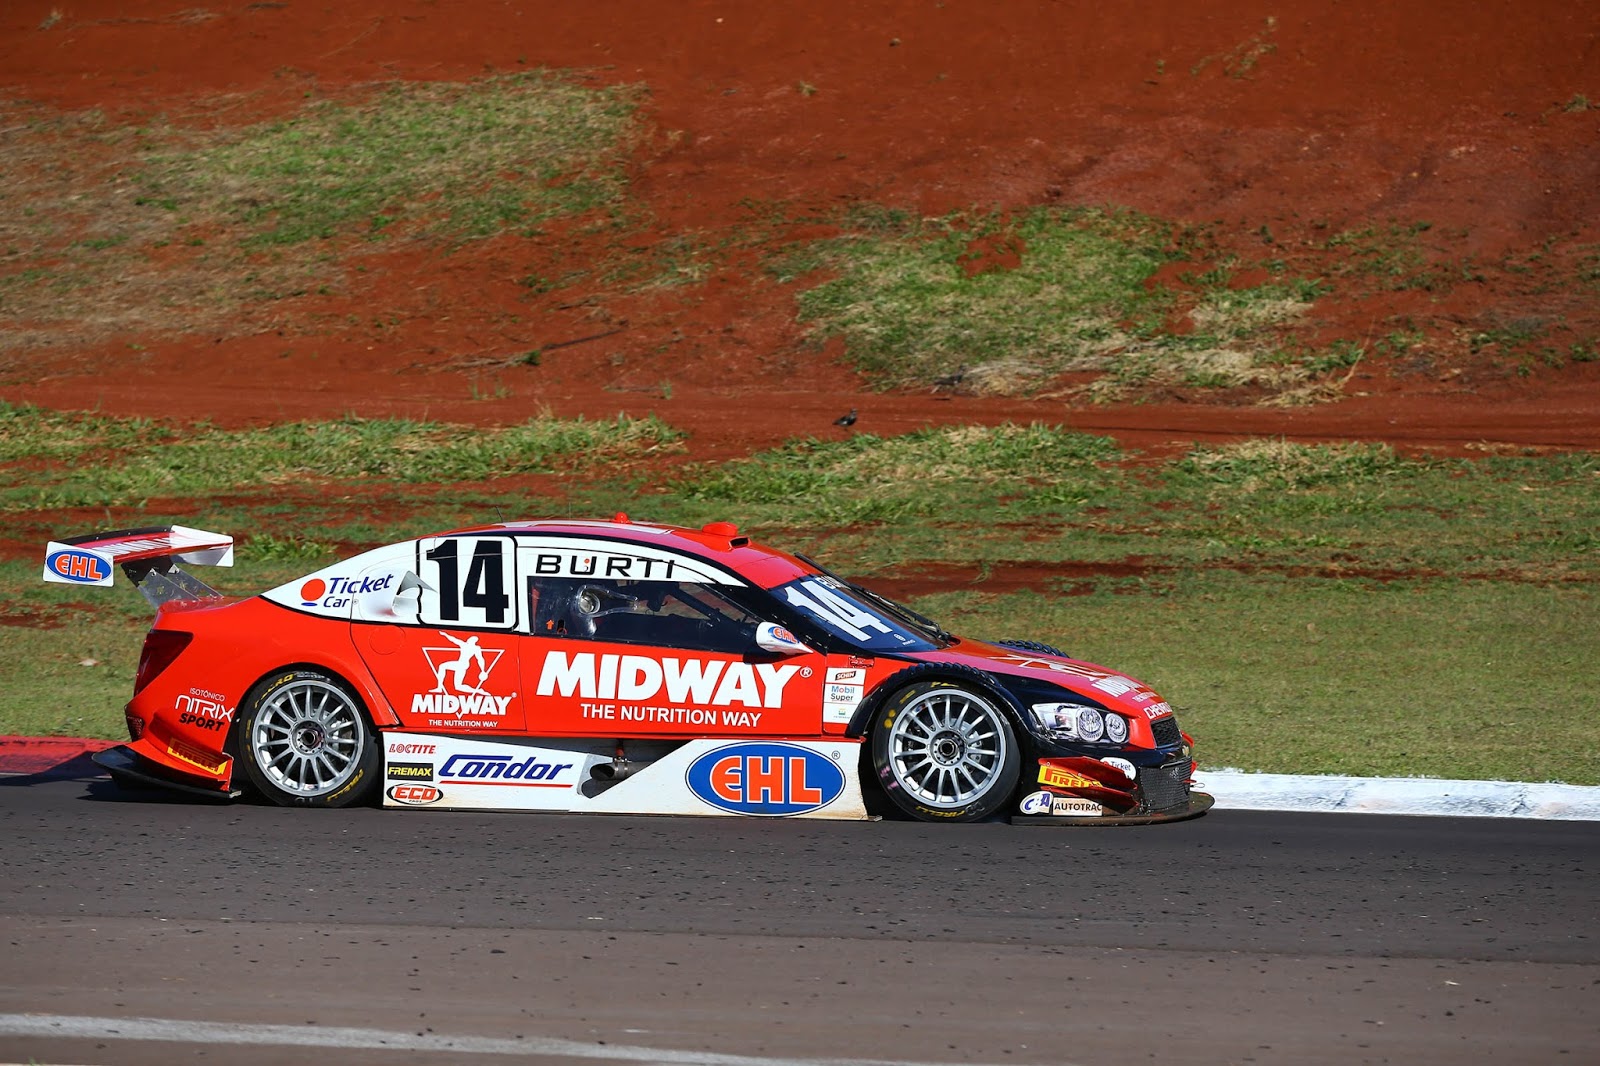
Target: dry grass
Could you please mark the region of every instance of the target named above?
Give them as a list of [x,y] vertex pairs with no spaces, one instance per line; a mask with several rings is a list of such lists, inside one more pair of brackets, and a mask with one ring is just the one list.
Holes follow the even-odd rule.
[[278,324],[281,300],[339,290],[343,276],[340,259],[351,250],[377,251],[384,241],[425,240],[444,245],[530,225],[542,218],[591,210],[614,201],[622,192],[620,160],[631,145],[635,92],[630,88],[592,89],[555,75],[539,73],[468,84],[392,85],[352,101],[321,101],[282,121],[240,128],[119,125],[97,111],[59,113],[18,101],[0,100],[0,296],[0,354],[70,342],[81,347],[121,334],[180,332],[237,324],[254,332]]

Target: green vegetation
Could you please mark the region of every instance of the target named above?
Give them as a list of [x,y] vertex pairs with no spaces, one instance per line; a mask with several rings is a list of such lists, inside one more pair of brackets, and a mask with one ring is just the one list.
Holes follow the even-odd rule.
[[355,104],[323,100],[287,119],[219,136],[189,137],[183,150],[153,153],[147,164],[143,201],[165,209],[228,217],[243,228],[246,245],[286,245],[341,235],[380,236],[391,231],[422,230],[455,239],[487,236],[558,214],[573,214],[616,201],[623,185],[618,163],[633,125],[634,93],[627,89],[593,89],[544,71],[470,83],[402,83],[389,87],[373,100]]
[[[147,503],[141,494],[101,507],[106,526],[181,522],[240,534],[238,567],[204,574],[228,592],[256,592],[369,546],[502,516],[633,514],[638,519],[696,524],[732,516],[765,542],[807,553],[854,577],[906,595],[915,606],[970,636],[1040,638],[1152,682],[1178,709],[1208,764],[1274,771],[1487,776],[1600,784],[1600,740],[1583,720],[1593,702],[1589,667],[1600,654],[1600,454],[1498,455],[1474,460],[1406,457],[1380,445],[1249,441],[1157,459],[1121,450],[1109,439],[1048,426],[944,427],[898,437],[796,442],[742,461],[645,475],[635,485],[608,464],[587,464],[530,500],[528,483],[498,485],[491,474],[452,488],[419,483],[444,471],[523,461],[523,450],[487,439],[473,443],[456,428],[344,423],[209,437],[209,448],[264,470],[288,449],[303,465],[291,478],[235,480],[221,460],[208,476],[228,494],[197,505],[184,493]],[[104,593],[40,584],[36,560],[1,563],[0,610],[9,653],[0,667],[0,730],[117,736],[146,607],[125,588]],[[16,536],[38,540],[99,521],[46,499],[65,496],[64,466],[103,473],[138,456],[148,478],[183,467],[200,427],[138,445],[128,422],[83,417],[81,451],[57,416],[11,408],[0,422]],[[670,445],[671,433],[615,423],[567,424],[605,432],[574,447],[632,457]],[[568,467],[549,450],[540,462]]]
[[[1235,289],[1230,265],[1187,278],[1200,290],[1186,305],[1169,289],[1146,284],[1164,263],[1183,260],[1187,236],[1169,223],[1128,212],[1040,208],[1012,216],[960,214],[918,221],[893,212],[859,213],[845,220],[846,236],[789,251],[773,260],[771,269],[783,281],[826,269],[834,275],[798,295],[799,312],[818,339],[840,336],[853,363],[881,386],[956,384],[984,393],[1033,392],[1067,371],[1104,371],[1106,375],[1083,390],[1094,399],[1118,399],[1134,388],[1165,383],[1207,387],[1259,386],[1281,394],[1302,388],[1330,365],[1318,352],[1287,356],[1275,339],[1325,291],[1318,282],[1287,278]],[[1192,330],[1173,330],[1168,319],[1185,313]]]
[[240,305],[336,291],[343,282],[342,254],[397,236],[428,239],[443,246],[509,231],[531,233],[543,219],[616,208],[625,190],[624,163],[636,137],[636,88],[592,87],[555,73],[541,71],[464,83],[405,83],[384,88],[363,99],[313,100],[301,111],[272,122],[238,128],[163,120],[144,128],[115,125],[99,112],[57,113],[8,101],[7,118],[25,120],[8,131],[7,165],[0,177],[0,203],[8,212],[7,241],[0,264],[0,350],[49,344],[66,326],[77,343],[128,330],[190,330],[212,324]]
[[[944,514],[971,492],[984,499],[997,494],[1025,493],[1048,479],[1053,493],[1070,484],[1097,480],[1096,463],[1117,458],[1118,450],[1110,438],[1065,433],[1045,427],[1008,425],[997,427],[964,426],[929,429],[891,439],[862,434],[843,442],[795,441],[781,449],[705,472],[686,487],[692,498],[737,506],[738,513],[760,520],[768,517],[785,524],[847,523]],[[793,514],[801,500],[805,517]]]
[[287,423],[259,429],[223,430],[204,424],[185,427],[157,427],[145,421],[76,416],[0,403],[0,463],[27,455],[48,458],[0,492],[0,511],[19,511],[61,507],[129,505],[152,497],[188,497],[319,481],[369,479],[402,482],[475,481],[509,475],[552,472],[632,459],[675,444],[681,435],[656,418],[635,419],[621,415],[610,421],[565,420],[544,416],[517,425],[492,429],[397,420],[346,419],[327,423]]

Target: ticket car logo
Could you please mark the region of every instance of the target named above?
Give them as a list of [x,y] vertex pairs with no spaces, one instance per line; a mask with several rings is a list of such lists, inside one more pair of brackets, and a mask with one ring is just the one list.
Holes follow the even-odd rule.
[[685,782],[692,793],[708,805],[734,814],[779,817],[808,813],[825,807],[841,795],[846,785],[844,773],[835,763],[818,752],[797,745],[771,742],[763,743],[739,743],[720,747],[697,758],[688,768]]
[[46,562],[47,570],[60,579],[71,582],[84,583],[102,583],[110,576],[110,569],[105,559],[93,553],[79,549],[67,549],[49,553]]

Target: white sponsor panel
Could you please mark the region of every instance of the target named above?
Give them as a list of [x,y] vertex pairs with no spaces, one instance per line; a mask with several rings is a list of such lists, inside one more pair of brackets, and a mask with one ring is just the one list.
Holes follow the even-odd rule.
[[831,667],[826,670],[823,695],[823,722],[833,724],[848,723],[864,697],[866,671],[862,668],[843,668]]
[[[390,763],[432,763],[434,781],[386,789],[383,802],[386,807],[425,806],[436,809],[518,810],[649,815],[743,816],[765,813],[758,807],[791,798],[802,808],[782,816],[850,820],[867,819],[859,778],[859,739],[784,741],[731,737],[691,740],[604,788],[590,779],[594,766],[611,762],[610,743],[544,738],[519,741],[395,732],[385,734],[386,780]],[[837,775],[819,773],[813,762],[821,757],[837,767]]]
[[618,542],[556,537],[523,537],[518,540],[518,568],[523,575],[534,577],[586,578],[613,580],[687,582],[721,585],[740,585],[745,583],[731,573],[704,561],[652,546]]
[[1112,812],[1099,803],[1077,797],[1065,796],[1044,790],[1039,790],[1028,794],[1019,803],[1019,814],[1033,816],[1100,817]]
[[391,621],[415,621],[418,595],[415,587],[405,588],[415,558],[412,541],[369,551],[262,593],[263,598],[296,610],[328,617]]

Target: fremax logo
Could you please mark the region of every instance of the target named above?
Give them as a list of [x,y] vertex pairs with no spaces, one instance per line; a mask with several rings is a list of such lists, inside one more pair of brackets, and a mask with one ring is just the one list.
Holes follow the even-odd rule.
[[686,785],[696,797],[713,807],[736,814],[775,817],[793,816],[821,809],[837,799],[845,789],[845,772],[831,760],[810,748],[775,742],[750,742],[726,745],[706,753],[691,763],[686,773]]

